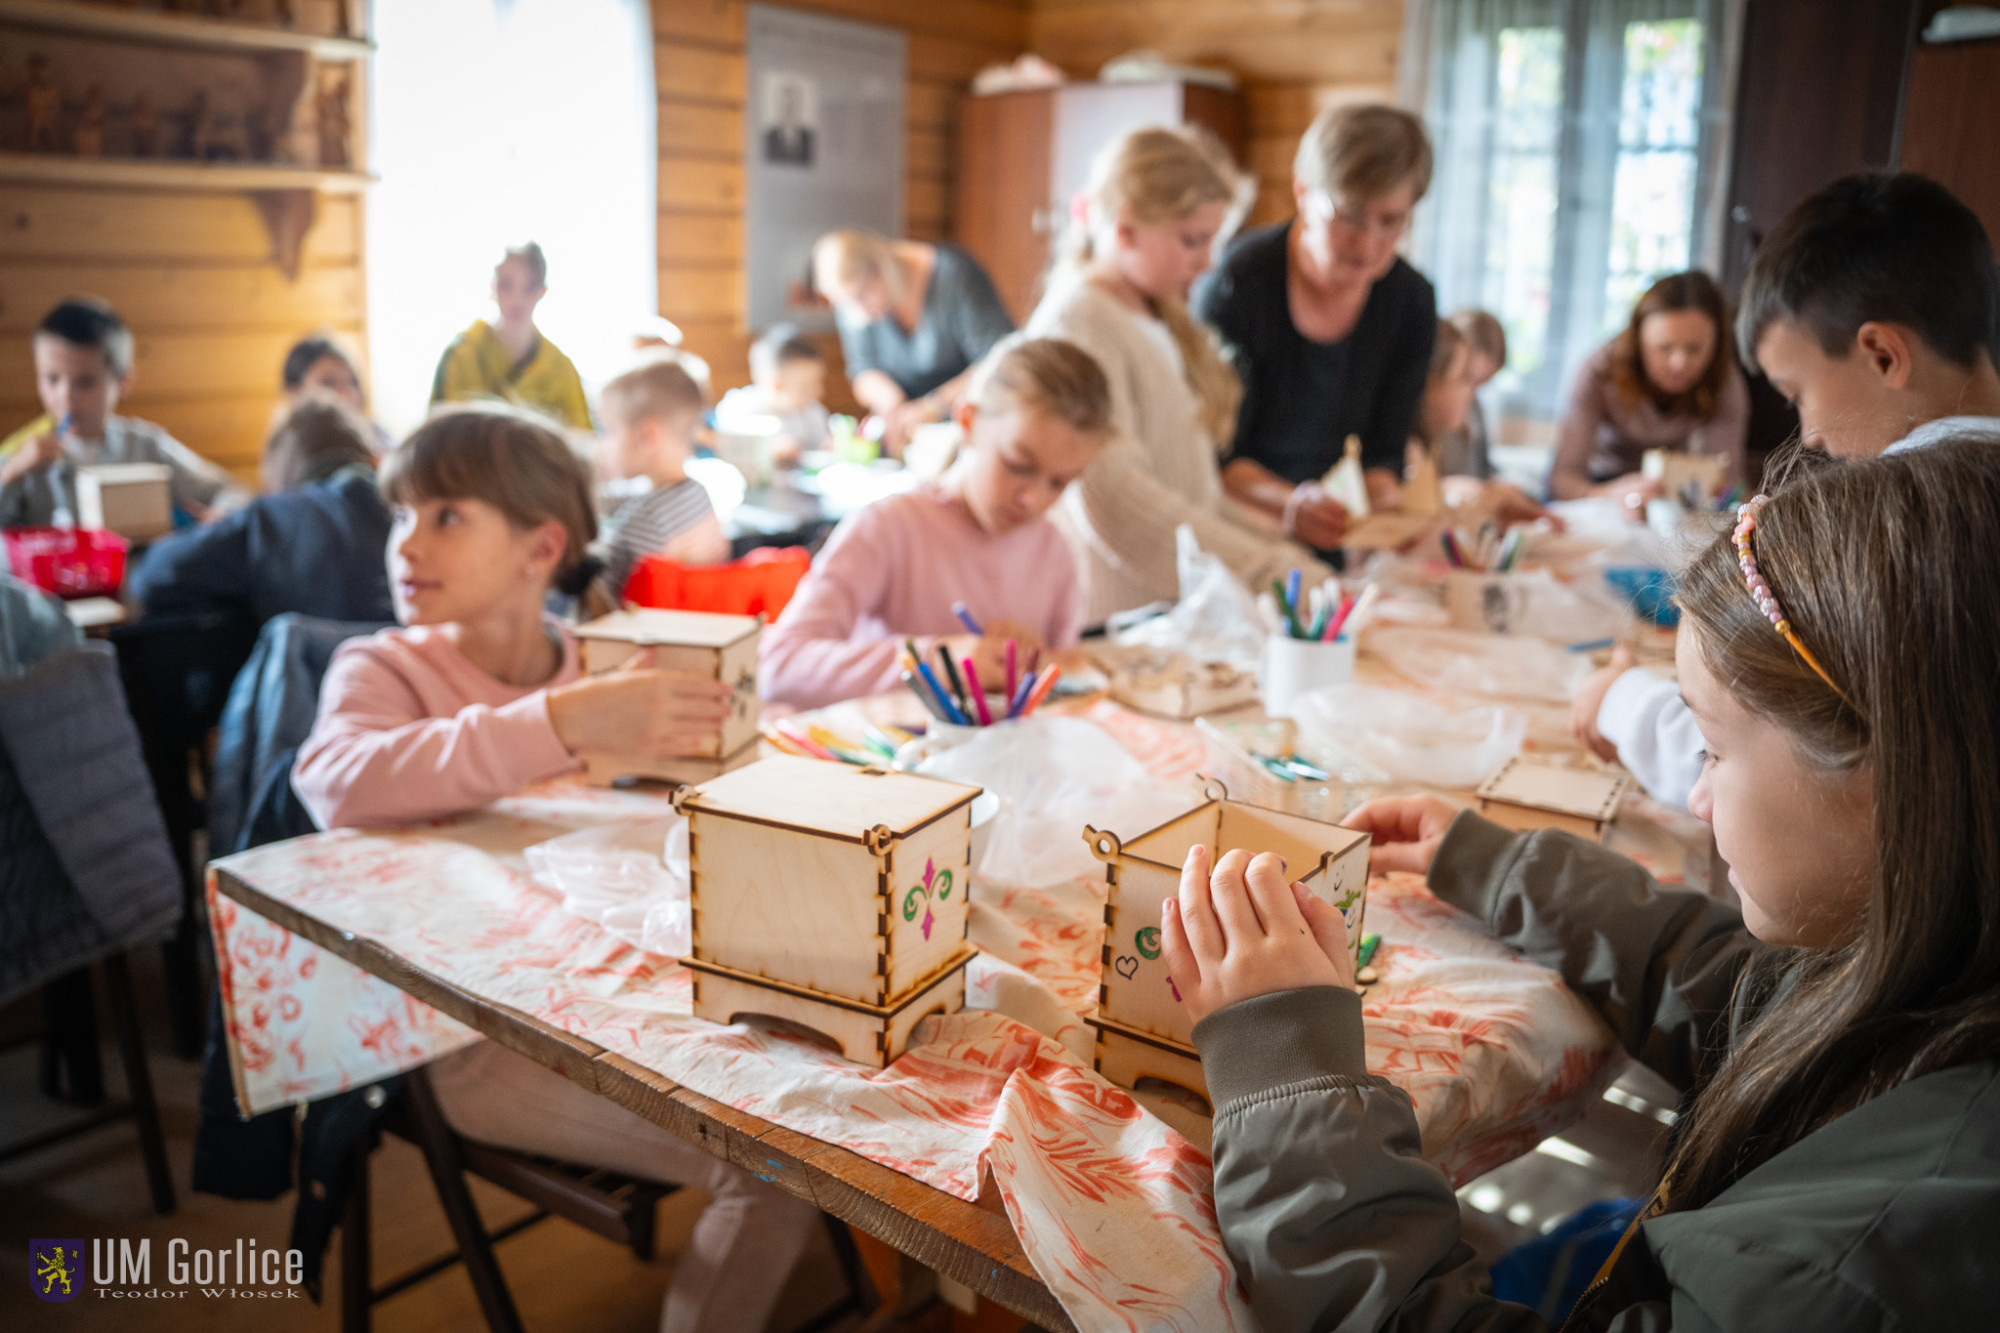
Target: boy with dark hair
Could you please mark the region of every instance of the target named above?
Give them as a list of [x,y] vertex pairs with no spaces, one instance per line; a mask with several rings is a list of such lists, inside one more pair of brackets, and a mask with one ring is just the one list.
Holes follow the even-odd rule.
[[[2000,439],[2000,275],[1991,243],[1975,214],[1940,184],[1912,173],[1862,173],[1838,179],[1801,202],[1761,243],[1747,275],[1736,327],[1741,352],[1799,410],[1802,441],[1841,457],[1862,458],[1922,446],[1944,437]],[[1582,684],[1573,703],[1572,729],[1595,753],[1622,761],[1654,797],[1683,808],[1701,769],[1701,742],[1676,684],[1638,667],[1622,652]]]
[[224,470],[197,455],[154,423],[115,415],[116,404],[132,383],[132,333],[108,305],[94,298],[78,297],[61,302],[45,316],[31,337],[36,383],[44,414],[0,442],[0,526],[38,526],[75,521],[77,468],[101,464],[164,463],[171,468],[170,491],[175,508],[201,522],[247,497]]
[[778,422],[776,456],[782,461],[795,461],[803,451],[821,449],[829,442],[828,413],[822,402],[826,373],[825,361],[819,347],[789,323],[772,327],[752,345],[748,353],[753,384],[729,390],[716,408],[716,424],[719,430],[737,432],[754,430],[752,418],[776,418]]

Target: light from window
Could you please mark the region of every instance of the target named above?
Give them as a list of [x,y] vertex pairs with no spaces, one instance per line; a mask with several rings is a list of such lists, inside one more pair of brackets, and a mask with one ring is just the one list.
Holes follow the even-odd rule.
[[1560,141],[1563,106],[1563,37],[1555,26],[1501,29],[1495,47],[1493,140],[1481,305],[1499,314],[1514,354],[1500,381],[1503,393],[1538,369],[1545,358],[1552,291],[1555,234],[1552,222],[1558,206]]
[[1623,327],[1636,300],[1658,276],[1687,269],[1694,208],[1704,32],[1698,19],[1626,24],[1617,157],[1601,334],[1608,335]]

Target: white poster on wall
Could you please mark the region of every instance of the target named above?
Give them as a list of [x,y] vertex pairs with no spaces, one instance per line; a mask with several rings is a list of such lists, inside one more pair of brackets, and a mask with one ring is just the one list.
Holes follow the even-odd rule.
[[903,227],[903,169],[906,38],[900,30],[753,3],[747,10],[746,187],[747,321],[754,332],[785,320],[816,328],[832,327],[830,316],[810,296],[809,263],[812,243],[824,231],[856,227],[898,237]]

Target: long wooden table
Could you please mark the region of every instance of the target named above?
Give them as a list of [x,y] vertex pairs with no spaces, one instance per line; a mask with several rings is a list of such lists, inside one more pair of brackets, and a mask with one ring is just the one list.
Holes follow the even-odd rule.
[[472,1028],[763,1180],[809,1201],[927,1267],[1049,1330],[1072,1330],[1075,1326],[1031,1266],[997,1197],[968,1202],[844,1149],[765,1121],[692,1091],[591,1042],[439,978],[380,944],[341,930],[262,892],[222,866],[213,873],[218,892]]

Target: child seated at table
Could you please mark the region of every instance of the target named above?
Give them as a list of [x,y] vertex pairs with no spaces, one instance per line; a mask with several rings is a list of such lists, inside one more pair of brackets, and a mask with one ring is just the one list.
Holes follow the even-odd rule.
[[[542,611],[548,588],[588,576],[584,552],[595,528],[588,471],[560,436],[525,413],[492,406],[443,410],[419,428],[385,463],[382,488],[395,517],[387,558],[401,628],[346,643],[336,653],[323,686],[318,721],[293,770],[295,789],[322,828],[390,823],[467,811],[577,766],[577,751],[596,745],[668,756],[687,752],[696,735],[713,730],[727,710],[728,688],[710,678],[655,669],[642,657],[634,668],[580,680],[575,639]],[[703,1189],[712,1196],[667,1292],[662,1329],[759,1329],[817,1224],[816,1210],[496,1043],[482,1042],[432,1063],[432,1080],[450,1124],[475,1140]]]
[[[1972,434],[2000,447],[2000,277],[1992,245],[1977,215],[1939,183],[1911,173],[1862,173],[1836,180],[1798,205],[1759,246],[1747,276],[1735,334],[1743,357],[1798,409],[1803,442],[1842,457],[1867,458],[1891,449],[1920,448],[1941,433]],[[1624,762],[1655,799],[1684,809],[1699,770],[1699,739],[1673,681],[1637,666],[1622,652],[1580,686],[1573,703],[1572,729],[1599,756]]]
[[603,549],[604,569],[599,590],[615,606],[639,558],[656,553],[685,564],[708,565],[728,560],[730,549],[706,490],[686,472],[708,398],[701,383],[676,354],[660,354],[606,382],[599,399],[605,430],[599,445],[599,467],[616,489],[637,488],[639,493],[626,500],[609,516]]
[[[1566,1327],[1879,1329],[1979,1327],[2000,1303],[2000,1269],[1986,1260],[2000,1217],[2000,858],[1993,850],[1992,788],[2000,764],[2000,582],[1963,552],[2000,550],[2000,450],[1965,437],[1868,462],[1803,468],[1698,556],[1682,577],[1679,680],[1708,750],[1690,807],[1712,826],[1743,909],[1657,882],[1637,864],[1567,832],[1511,832],[1434,797],[1376,800],[1346,820],[1376,837],[1371,869],[1425,873],[1435,895],[1491,923],[1503,941],[1554,970],[1611,1026],[1628,1052],[1692,1096],[1672,1138],[1660,1187]],[[1214,1107],[1215,1206],[1224,1239],[1263,1328],[1543,1329],[1535,1313],[1497,1301],[1461,1230],[1451,1182],[1422,1158],[1409,1095],[1366,1069],[1362,1010],[1339,914],[1288,881],[1278,858],[1231,852],[1212,868],[1197,847],[1162,915],[1163,951],[1187,1003]]]
[[1482,471],[1455,454],[1468,430],[1478,382],[1475,374],[1476,348],[1455,323],[1440,319],[1410,446],[1412,465],[1421,451],[1437,463],[1444,503],[1455,509],[1467,509],[1493,517],[1502,524],[1531,521],[1548,516],[1546,510],[1514,485],[1491,477],[1490,460]]
[[365,419],[329,397],[307,396],[272,429],[261,462],[266,494],[212,523],[170,534],[148,548],[131,575],[128,591],[149,613],[232,610],[257,626],[286,611],[337,621],[385,621],[395,618],[382,553],[390,532],[390,516],[377,487],[374,428]]
[[156,424],[116,414],[116,406],[132,385],[133,337],[112,307],[92,297],[76,297],[61,302],[44,316],[31,338],[36,388],[45,413],[0,442],[0,528],[75,523],[77,510],[76,469],[101,464],[162,463],[170,467],[170,495],[176,511],[200,522],[248,498],[225,470],[200,457]]
[[791,324],[781,324],[768,331],[750,347],[749,358],[753,384],[725,392],[715,411],[717,430],[740,433],[768,427],[769,419],[776,419],[775,459],[783,464],[795,463],[804,451],[824,449],[829,443],[828,413],[822,402],[826,372],[825,360],[818,346]]
[[[1072,647],[1079,637],[1081,604],[1074,557],[1047,512],[1095,456],[1110,430],[1110,393],[1104,374],[1089,354],[1061,339],[1024,339],[1017,335],[989,352],[955,414],[966,440],[958,460],[937,484],[880,499],[842,520],[763,645],[759,689],[766,700],[811,707],[897,688],[906,637],[933,659],[942,644],[955,663],[969,658],[986,684],[1005,680],[1005,644],[1013,640],[1020,663],[1038,648],[1051,653]],[[964,604],[984,633],[966,633],[953,608]]]

